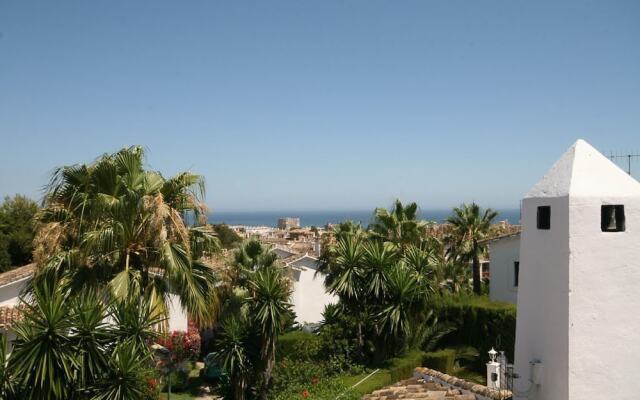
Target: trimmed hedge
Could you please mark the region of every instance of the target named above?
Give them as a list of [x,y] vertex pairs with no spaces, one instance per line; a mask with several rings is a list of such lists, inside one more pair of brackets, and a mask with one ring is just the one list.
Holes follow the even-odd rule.
[[454,370],[455,362],[456,351],[453,349],[445,349],[433,352],[427,353],[423,356],[423,366],[448,374],[452,374]]
[[413,376],[415,368],[423,365],[424,361],[425,353],[421,351],[411,351],[402,357],[390,359],[388,362],[388,367],[391,383],[394,383],[408,378]]
[[284,334],[279,337],[277,343],[276,356],[279,360],[284,359],[303,361],[309,361],[319,359],[322,346],[321,340],[319,336],[305,331],[293,331]]
[[444,347],[462,347],[471,346],[479,351],[478,364],[481,368],[488,359],[487,353],[492,347],[499,351],[504,351],[509,360],[513,361],[515,344],[516,306],[508,303],[492,302],[486,297],[443,297],[432,301],[431,307],[440,322],[451,323],[458,328],[455,331],[447,335],[440,344]]

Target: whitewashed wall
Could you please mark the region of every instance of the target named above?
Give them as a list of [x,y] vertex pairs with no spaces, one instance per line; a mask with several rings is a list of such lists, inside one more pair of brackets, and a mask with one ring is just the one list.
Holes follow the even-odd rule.
[[[534,399],[568,399],[568,366],[569,304],[568,290],[569,268],[569,231],[568,198],[528,199],[523,200],[520,258],[520,282],[517,301],[518,308],[517,315],[515,365],[516,371],[522,378],[516,380],[516,389],[523,390],[529,388],[529,362],[535,359],[541,360],[544,366],[542,392],[540,397],[530,397]],[[537,206],[551,205],[551,230],[536,230]]]
[[188,331],[188,316],[186,312],[182,307],[178,295],[174,294],[170,294],[169,297],[170,298],[168,328],[169,326],[169,331]]
[[[638,337],[640,330],[640,245],[640,184],[585,142],[579,140],[528,194],[523,202],[523,231],[521,235],[520,260],[521,264],[517,314],[515,368],[521,378],[516,381],[517,392],[531,387],[530,392],[517,394],[516,399],[560,400],[613,399],[636,400],[640,398],[636,383],[640,377],[638,366],[640,347]],[[626,230],[622,232],[602,232],[601,227],[601,205],[625,205]],[[551,205],[551,229],[539,230],[536,226],[537,206]],[[543,365],[540,384],[531,386],[528,381],[531,360],[540,360]]]
[[502,238],[489,243],[490,259],[490,298],[494,301],[501,301],[516,304],[517,298],[518,287],[514,286],[515,277],[514,262],[519,261],[520,257],[520,235],[515,235]]
[[290,267],[294,267],[301,271],[294,271],[293,292],[292,299],[293,307],[297,317],[296,321],[301,324],[310,323],[319,323],[322,319],[322,315],[325,305],[337,302],[337,298],[326,292],[324,285],[324,278],[322,275],[314,276],[318,266],[318,261],[310,257],[304,257],[289,264]]

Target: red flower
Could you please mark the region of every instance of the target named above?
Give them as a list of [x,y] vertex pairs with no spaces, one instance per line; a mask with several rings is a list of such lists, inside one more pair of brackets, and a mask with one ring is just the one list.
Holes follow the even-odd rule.
[[316,385],[319,381],[319,378],[317,376],[313,376],[312,379],[312,385]]
[[309,397],[310,393],[309,395],[309,392],[305,389],[302,393],[303,398],[305,398]]

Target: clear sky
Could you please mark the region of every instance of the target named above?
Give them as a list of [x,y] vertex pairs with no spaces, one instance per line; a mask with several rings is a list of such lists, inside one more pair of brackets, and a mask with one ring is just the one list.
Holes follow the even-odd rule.
[[521,197],[577,138],[583,138],[604,152],[640,150],[640,1],[377,1],[371,0],[327,1],[21,1],[0,0],[0,195],[23,193],[36,198],[54,166],[90,161],[100,154],[138,143],[147,148],[149,166],[167,175],[187,169],[203,174],[207,181],[207,201],[215,210],[366,209],[389,204],[395,197],[419,203],[423,209],[442,208],[473,200],[496,208],[517,208]]

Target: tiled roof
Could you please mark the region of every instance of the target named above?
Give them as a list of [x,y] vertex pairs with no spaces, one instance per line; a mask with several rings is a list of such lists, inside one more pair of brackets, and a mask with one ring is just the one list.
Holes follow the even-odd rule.
[[36,264],[28,264],[28,265],[20,267],[14,269],[0,274],[0,287],[31,276],[34,274],[36,268]]
[[475,397],[469,397],[473,399],[479,398],[480,399],[499,400],[511,398],[512,394],[509,390],[500,390],[492,389],[486,386],[471,382],[424,367],[419,367],[415,369],[414,378],[421,379],[426,382],[431,382],[441,384],[447,387],[457,389],[464,393],[470,393]]
[[11,306],[0,306],[0,330],[5,330],[12,327],[14,324],[22,318],[22,313],[19,307]]
[[489,243],[501,240],[507,238],[516,237],[520,236],[521,232],[522,231],[515,231],[517,232],[513,232],[496,236],[486,239],[479,241],[479,243]]
[[449,389],[439,383],[429,382],[417,377],[414,377],[376,391],[363,397],[363,400],[397,400],[401,399],[406,400],[476,400],[474,394],[462,394],[461,390],[453,389]]

